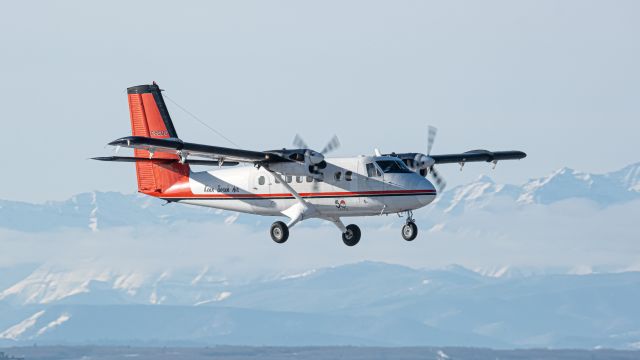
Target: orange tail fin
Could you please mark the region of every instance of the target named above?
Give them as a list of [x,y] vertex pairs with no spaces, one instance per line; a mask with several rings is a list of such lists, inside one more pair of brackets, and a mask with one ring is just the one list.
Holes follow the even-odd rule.
[[[178,138],[165,103],[158,85],[154,81],[153,85],[142,85],[131,87],[127,89],[131,123],[132,135],[156,138]],[[144,162],[138,161],[136,165],[136,170],[138,186],[138,191],[149,195],[160,196],[167,191],[188,186],[188,179],[190,171],[189,165],[177,162]],[[154,152],[153,159],[179,159],[178,155],[169,153]],[[135,157],[149,158],[149,152],[145,150],[134,149]]]

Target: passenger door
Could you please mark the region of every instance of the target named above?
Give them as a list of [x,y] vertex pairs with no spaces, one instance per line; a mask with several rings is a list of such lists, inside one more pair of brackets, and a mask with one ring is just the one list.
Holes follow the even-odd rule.
[[367,176],[365,181],[366,189],[365,191],[382,191],[385,187],[384,182],[385,184],[384,174],[380,168],[373,162],[369,162],[365,164],[365,169]]

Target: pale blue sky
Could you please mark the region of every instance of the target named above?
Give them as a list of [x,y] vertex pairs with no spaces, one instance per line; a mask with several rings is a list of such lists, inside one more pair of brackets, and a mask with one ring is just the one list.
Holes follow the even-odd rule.
[[[133,166],[87,161],[88,157],[109,154],[103,144],[130,132],[125,87],[157,81],[172,98],[246,148],[259,150],[289,146],[295,133],[301,133],[311,145],[320,148],[335,132],[343,142],[339,155],[371,153],[376,146],[385,151],[425,151],[427,123],[440,128],[433,153],[456,152],[479,148],[527,151],[526,161],[500,164],[495,172],[484,164],[470,166],[461,174],[455,166],[441,168],[451,186],[486,172],[500,182],[520,183],[564,165],[592,172],[607,172],[639,160],[640,106],[640,2],[634,1],[239,1],[218,2],[102,1],[8,2],[0,13],[0,87],[5,169],[0,188],[0,198],[31,201],[63,199],[75,193],[93,190],[136,191]],[[229,145],[169,103],[178,132],[184,140],[222,145]]]

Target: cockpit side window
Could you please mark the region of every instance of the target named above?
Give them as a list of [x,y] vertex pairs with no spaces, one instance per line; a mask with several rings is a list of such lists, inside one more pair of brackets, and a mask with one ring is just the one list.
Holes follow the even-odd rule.
[[382,170],[385,173],[411,173],[411,172],[402,161],[398,160],[379,160],[375,162]]
[[367,163],[366,166],[367,171],[367,175],[370,177],[377,177],[381,176],[380,172],[377,168],[373,163]]

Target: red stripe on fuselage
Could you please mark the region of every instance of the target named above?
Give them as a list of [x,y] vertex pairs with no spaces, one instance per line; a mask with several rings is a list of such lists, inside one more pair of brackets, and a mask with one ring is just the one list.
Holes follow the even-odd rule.
[[[436,195],[436,190],[392,190],[390,191],[374,191],[352,192],[327,192],[305,193],[300,193],[300,197],[323,197],[360,196],[366,197],[367,196],[394,195],[409,195],[413,194],[420,195]],[[161,194],[157,196],[164,198],[190,198],[203,199],[230,198],[234,199],[261,198],[267,199],[272,198],[293,197],[292,193],[254,194],[230,194],[224,193],[202,194],[183,193]]]

